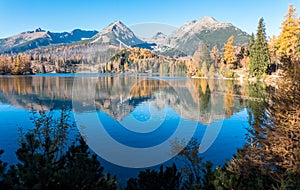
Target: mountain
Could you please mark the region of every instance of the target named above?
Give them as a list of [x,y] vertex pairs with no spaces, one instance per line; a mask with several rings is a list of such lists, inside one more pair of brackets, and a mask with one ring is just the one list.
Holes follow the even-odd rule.
[[88,31],[77,29],[74,30],[70,32],[66,32],[58,33],[47,31],[40,28],[39,28],[32,31],[23,32],[21,33],[4,39],[0,39],[0,53],[13,52],[17,53],[19,52],[23,52],[27,50],[34,49],[39,47],[46,46],[54,44],[67,44],[80,41],[81,40],[86,38],[90,38],[99,32],[95,31]]
[[187,55],[193,55],[197,48],[200,41],[208,44],[212,49],[212,46],[216,45],[221,49],[228,39],[232,34],[235,38],[235,42],[234,40],[235,45],[240,45],[246,43],[249,39],[250,35],[229,23],[219,22],[211,17],[205,17],[197,21],[196,20],[188,22],[175,31],[169,36],[168,35],[168,40],[164,40],[169,43],[164,45],[171,47],[164,53],[167,54],[171,54],[175,52]]
[[222,23],[215,20],[214,18],[210,17],[205,17],[197,21],[195,20],[186,23],[173,33],[170,37],[172,41],[171,40],[171,44],[174,43],[175,46],[177,42],[179,40],[185,39],[206,30],[209,31],[213,31],[219,29],[227,28],[232,26],[232,24],[226,23]]
[[145,42],[136,37],[134,33],[125,25],[121,22],[119,21],[115,21],[115,22],[111,24],[107,27],[105,28],[96,35],[90,40],[90,43],[95,44],[93,43],[110,44],[118,45],[121,43],[124,47],[131,46],[129,47],[134,46],[140,44],[144,44]]
[[55,44],[71,44],[75,42],[82,45],[82,48],[88,48],[92,45],[96,45],[113,46],[114,48],[123,47],[139,47],[154,50],[160,54],[172,56],[180,56],[193,55],[201,42],[209,45],[210,49],[216,44],[220,50],[232,34],[235,38],[234,45],[240,45],[246,43],[250,36],[238,28],[229,23],[220,22],[211,17],[205,17],[201,19],[192,21],[186,23],[168,36],[160,32],[159,32],[150,38],[142,40],[135,35],[132,30],[120,21],[115,21],[98,33],[97,31],[86,31],[77,29],[70,32],[55,33],[43,30],[39,28],[33,31],[24,32],[20,34],[0,40],[0,53],[11,52],[16,53],[28,50]]
[[149,38],[144,39],[151,47],[152,48],[147,48],[152,50],[154,49],[158,52],[162,52],[169,48],[169,45],[167,44],[171,43],[169,41],[169,37],[165,34],[161,32],[157,32],[155,35]]
[[156,34],[148,39],[146,39],[147,42],[159,44],[164,45],[169,43],[169,37],[165,34],[164,34],[161,32],[157,32]]

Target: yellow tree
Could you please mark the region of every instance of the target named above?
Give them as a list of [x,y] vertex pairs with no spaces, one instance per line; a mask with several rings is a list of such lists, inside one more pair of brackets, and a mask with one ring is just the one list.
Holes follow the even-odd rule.
[[237,60],[236,59],[236,54],[234,45],[233,47],[234,36],[230,36],[227,43],[225,44],[224,45],[224,51],[223,55],[225,63],[227,64],[229,68],[235,68],[235,65]]
[[127,61],[124,65],[124,71],[128,71],[129,66]]
[[232,89],[228,89],[224,95],[223,97],[224,103],[224,107],[226,111],[226,115],[229,116],[231,116],[233,114],[233,110],[232,108],[234,105],[234,94],[235,94],[233,90]]
[[204,61],[202,64],[201,71],[204,76],[206,76],[208,72],[207,63]]
[[298,48],[300,42],[299,38],[300,28],[300,19],[297,15],[296,13],[296,9],[291,5],[290,4],[289,9],[287,15],[284,17],[286,18],[282,23],[281,29],[282,29],[277,41],[278,53],[281,58],[288,58],[292,60],[298,57],[299,57],[299,52],[297,48]]
[[201,79],[200,83],[202,92],[204,94],[206,94],[207,87],[207,83],[206,79]]
[[55,69],[58,74],[60,71],[59,60],[57,58],[55,61]]
[[12,70],[12,74],[19,75],[17,74],[21,74],[21,57],[19,53],[17,56],[13,58]]
[[199,67],[200,69],[201,67],[201,66],[203,55],[203,43],[200,41],[199,45],[198,43],[198,48],[195,52],[193,56],[193,62],[195,62]]
[[214,63],[213,65],[212,63],[209,69],[209,73],[210,75],[214,75],[215,71]]
[[277,40],[276,36],[272,36],[269,40],[268,45],[269,53],[271,61],[271,63],[276,63],[277,61]]
[[31,67],[30,56],[25,54],[21,54],[20,57],[20,62],[21,60],[20,67],[20,74],[30,74],[31,72]]
[[217,45],[215,45],[212,50],[212,56],[214,63],[214,67],[218,67],[218,63],[220,62],[220,58],[219,51]]

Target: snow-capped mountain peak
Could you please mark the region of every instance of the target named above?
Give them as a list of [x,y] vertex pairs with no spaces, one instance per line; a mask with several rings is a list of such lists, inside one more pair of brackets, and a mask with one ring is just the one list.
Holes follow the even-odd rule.
[[120,21],[115,21],[98,33],[93,39],[92,43],[113,43],[117,44],[121,43],[126,46],[130,46],[143,43],[143,41],[137,38],[133,32],[124,24]]
[[206,16],[202,18],[198,21],[200,22],[205,23],[218,23],[218,22],[215,18],[208,16]]
[[181,38],[188,35],[193,35],[194,33],[198,33],[202,31],[203,30],[215,30],[221,28],[231,27],[233,25],[229,23],[219,22],[215,19],[212,17],[206,16],[199,20],[194,20],[186,23],[172,34],[171,37],[174,38]]
[[215,19],[213,17],[209,17],[207,16],[195,22],[194,26],[197,31],[197,29],[199,30],[204,29],[208,29],[212,30],[218,28],[223,28],[232,26],[232,24],[223,22],[219,22]]
[[115,33],[122,32],[120,33],[124,32],[128,32],[129,34],[133,34],[133,32],[125,25],[120,21],[116,21],[112,23],[107,27],[100,32],[101,33],[113,32]]
[[155,35],[147,39],[145,39],[146,41],[150,43],[154,43],[158,46],[167,46],[169,43],[169,37],[165,34],[161,32],[157,32]]
[[151,37],[152,41],[153,40],[165,39],[169,37],[161,32],[157,32],[154,36]]

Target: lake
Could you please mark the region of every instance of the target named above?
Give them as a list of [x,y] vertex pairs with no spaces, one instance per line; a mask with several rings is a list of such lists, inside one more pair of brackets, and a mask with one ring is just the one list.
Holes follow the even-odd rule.
[[162,164],[167,166],[175,162],[181,165],[176,156],[176,152],[172,152],[172,142],[182,142],[184,146],[191,138],[195,138],[201,143],[199,149],[205,160],[210,160],[216,165],[223,165],[227,159],[231,159],[236,150],[243,146],[249,126],[248,103],[251,99],[251,91],[248,85],[239,83],[238,81],[226,80],[191,79],[180,76],[161,76],[157,74],[45,74],[30,76],[0,76],[0,149],[6,150],[1,159],[12,164],[17,162],[15,152],[18,147],[18,131],[20,127],[24,130],[34,127],[30,120],[32,110],[41,110],[59,112],[63,105],[72,108],[72,119],[76,122],[77,130],[85,139],[90,148],[100,156],[100,160],[106,171],[117,176],[120,183],[125,183],[127,178],[136,176],[141,169],[148,168],[157,168]]

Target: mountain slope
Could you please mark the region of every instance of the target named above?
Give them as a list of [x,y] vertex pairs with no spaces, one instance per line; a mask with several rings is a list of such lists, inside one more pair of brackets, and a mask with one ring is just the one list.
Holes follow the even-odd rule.
[[211,17],[205,17],[197,21],[196,20],[186,23],[177,30],[168,36],[162,33],[158,33],[151,38],[143,40],[139,39],[129,28],[120,21],[116,21],[98,33],[97,31],[85,31],[77,29],[70,32],[55,33],[43,30],[39,28],[33,31],[24,32],[20,34],[4,39],[0,39],[0,54],[14,52],[12,53],[24,52],[24,51],[54,44],[64,44],[79,43],[84,46],[89,44],[102,45],[112,45],[115,47],[138,47],[150,49],[154,49],[155,51],[164,55],[179,56],[193,55],[198,47],[200,41],[209,45],[210,49],[216,44],[220,50],[232,34],[235,38],[234,45],[240,45],[246,43],[250,36],[246,33],[229,23],[219,22]]
[[145,42],[136,37],[134,33],[125,25],[121,22],[119,21],[115,21],[115,22],[111,24],[107,27],[101,31],[96,35],[92,38],[90,43],[95,43],[110,44],[119,45],[120,43],[124,46],[126,47],[128,46],[132,46],[145,43]]
[[90,38],[95,35],[98,31],[86,31],[78,29],[72,30],[74,31],[68,32],[56,33],[43,30],[39,28],[37,30],[24,32],[4,39],[0,39],[0,53],[13,52],[17,53],[19,52],[23,52],[27,50],[33,49],[44,46],[53,45],[51,44],[71,43],[79,41],[83,39],[84,38]]
[[175,52],[187,55],[193,55],[197,48],[200,41],[208,44],[212,49],[212,46],[216,45],[221,49],[228,39],[232,34],[235,38],[235,44],[242,44],[247,42],[250,36],[246,33],[229,23],[218,22],[218,21],[211,17],[205,17],[197,21],[192,21],[186,23],[177,30],[172,33],[169,37],[169,43],[167,44],[170,48],[165,52],[166,54],[170,53],[171,54]]
[[165,34],[164,34],[161,32],[157,32],[156,34],[148,39],[145,39],[149,42],[159,44],[164,45],[169,43],[169,37]]
[[216,30],[222,28],[231,27],[232,25],[228,23],[224,23],[216,21],[214,18],[210,17],[205,17],[197,21],[195,20],[186,23],[177,30],[170,36],[172,41],[171,44],[176,42],[179,38],[179,40],[191,36],[200,32],[204,30]]

